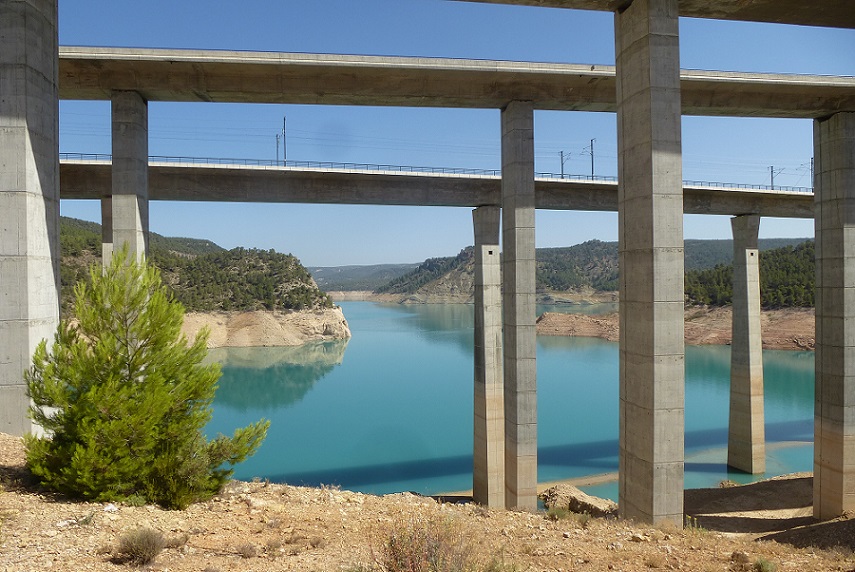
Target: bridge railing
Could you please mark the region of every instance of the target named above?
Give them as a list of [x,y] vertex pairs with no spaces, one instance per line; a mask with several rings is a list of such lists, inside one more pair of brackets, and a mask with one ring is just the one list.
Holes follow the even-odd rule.
[[813,193],[813,188],[800,186],[776,185],[775,186],[740,183],[716,182],[689,180],[683,180],[684,186],[736,189],[760,190],[794,192],[809,193]]
[[[203,165],[248,166],[274,169],[285,168],[335,170],[431,174],[442,174],[497,177],[501,177],[501,170],[462,168],[433,167],[322,161],[296,161],[292,160],[282,161],[258,159],[165,156],[149,156],[149,163],[165,163]],[[812,193],[813,189],[809,187],[778,185],[772,186],[754,184],[684,180],[683,184],[687,186],[712,188],[758,190],[785,192]],[[538,179],[601,182],[618,182],[616,176],[565,174],[539,172],[534,175]],[[71,153],[60,153],[60,160],[103,162],[111,162],[113,157],[109,154]]]

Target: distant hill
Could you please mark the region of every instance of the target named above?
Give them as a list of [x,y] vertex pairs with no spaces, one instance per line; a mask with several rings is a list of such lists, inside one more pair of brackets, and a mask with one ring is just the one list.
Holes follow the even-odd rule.
[[[208,240],[164,237],[151,232],[149,260],[160,268],[164,280],[178,300],[190,311],[323,308],[333,306],[330,298],[317,287],[306,268],[293,255],[261,250],[238,248],[228,251]],[[61,301],[64,312],[68,312],[73,293],[73,287],[78,281],[87,279],[89,266],[101,258],[101,225],[62,216],[60,221],[61,281]]]
[[[686,271],[708,268],[721,264],[732,264],[733,254],[733,241],[729,239],[723,240],[709,240],[689,239],[684,241],[685,249],[685,267]],[[799,244],[805,242],[808,238],[772,238],[758,240],[758,247],[760,251],[765,251]]]
[[312,267],[308,268],[319,287],[326,291],[372,291],[407,273],[416,268],[418,264],[412,263],[410,264],[386,264],[361,266],[357,265],[330,267]]
[[[614,291],[618,290],[618,243],[593,240],[570,247],[536,249],[536,287],[539,292],[561,293],[585,290]],[[455,257],[430,258],[411,271],[376,289],[377,293],[406,295],[422,300],[444,295],[470,293],[474,287],[474,248],[468,247]],[[809,254],[801,245],[805,239],[760,239],[759,246],[764,255],[760,261],[780,260],[772,266],[763,266],[767,284],[791,284],[793,291],[773,292],[775,287],[771,286],[768,295],[772,305],[802,305],[804,287],[800,289],[806,264],[812,265],[812,246]],[[687,293],[691,284],[713,280],[722,281],[721,268],[732,264],[732,240],[687,240],[685,244],[687,279]],[[692,300],[698,303],[730,303],[721,286],[712,289],[717,295],[700,294]],[[794,264],[800,269],[790,280],[782,269],[789,268]],[[799,262],[790,261],[788,253],[794,254]],[[697,271],[709,270],[699,278]]]

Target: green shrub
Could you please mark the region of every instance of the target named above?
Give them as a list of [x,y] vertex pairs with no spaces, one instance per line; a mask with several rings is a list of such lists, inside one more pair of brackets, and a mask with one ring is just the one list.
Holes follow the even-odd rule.
[[757,572],[774,572],[778,569],[775,563],[763,557],[760,557],[755,561],[753,569]]
[[231,466],[252,455],[264,439],[269,423],[263,420],[236,431],[231,438],[221,435],[209,442],[202,432],[211,416],[211,405],[220,373],[217,365],[201,366],[206,353],[207,332],[191,343],[180,333],[184,308],[168,296],[156,267],[130,260],[126,252],[116,253],[108,268],[92,265],[88,283],[79,282],[75,288],[75,323],[62,320],[49,353],[46,340],[40,343],[25,377],[32,402],[29,415],[49,436],[25,438],[28,467],[49,489],[93,501],[118,501],[143,498],[167,508],[181,508],[215,494],[232,474]]
[[158,531],[147,528],[142,528],[129,531],[123,534],[119,540],[118,552],[122,559],[137,565],[144,565],[152,562],[157,555],[161,552],[166,545],[165,537]]

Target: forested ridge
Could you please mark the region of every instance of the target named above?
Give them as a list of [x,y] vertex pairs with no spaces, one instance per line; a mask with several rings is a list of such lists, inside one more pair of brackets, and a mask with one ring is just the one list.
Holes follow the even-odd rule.
[[[765,308],[798,307],[814,307],[815,267],[813,241],[806,241],[795,246],[787,246],[763,252],[759,256],[761,306]],[[685,288],[687,302],[695,304],[726,305],[732,302],[732,287],[733,265],[720,264],[711,268],[686,271]]]
[[[598,291],[614,291],[618,289],[618,243],[593,240],[572,247],[536,249],[536,287],[539,292],[575,291],[588,288]],[[761,300],[764,307],[808,307],[814,304],[814,242],[801,239],[760,239]],[[685,279],[686,302],[693,304],[724,305],[732,303],[732,240],[688,240],[685,245],[686,270]],[[455,256],[428,259],[412,271],[377,289],[378,293],[413,294],[422,289],[427,289],[451,272],[471,273],[474,269],[474,248],[468,247]]]
[[[332,302],[328,295],[318,289],[307,270],[295,256],[268,250],[238,248],[228,251],[207,240],[184,238],[171,238],[151,233],[149,243],[149,259],[161,270],[164,282],[178,301],[189,311],[246,310],[296,310],[332,307]],[[62,216],[60,224],[61,278],[63,311],[67,310],[73,287],[78,281],[88,279],[88,267],[101,257],[101,225]]]
[[380,293],[401,294],[413,293],[437,279],[453,271],[474,267],[474,247],[466,247],[457,256],[432,258],[426,260],[413,270],[397,278],[378,288],[376,292]]

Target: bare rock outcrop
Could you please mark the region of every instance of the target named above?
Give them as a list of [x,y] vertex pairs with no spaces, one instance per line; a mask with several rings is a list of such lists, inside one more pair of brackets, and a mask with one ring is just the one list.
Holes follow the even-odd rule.
[[543,491],[538,496],[547,508],[554,508],[565,509],[577,513],[586,513],[596,517],[617,516],[618,505],[610,500],[592,496],[585,493],[576,487],[568,484],[558,484]]
[[182,332],[190,338],[194,338],[203,327],[207,326],[210,331],[208,342],[208,348],[227,347],[250,347],[297,346],[313,341],[347,339],[351,337],[351,332],[341,309],[338,307],[330,309],[293,312],[263,311],[201,313],[189,313],[185,315]]

